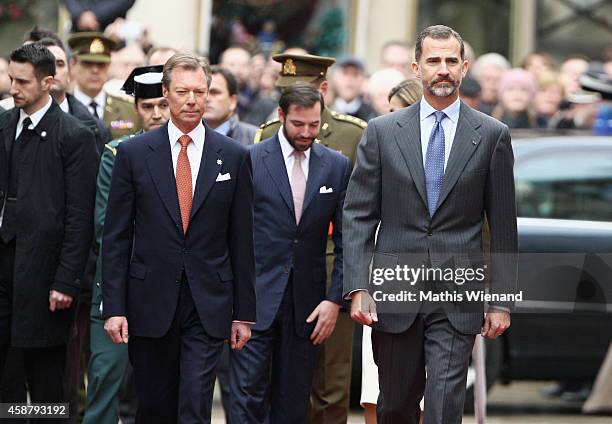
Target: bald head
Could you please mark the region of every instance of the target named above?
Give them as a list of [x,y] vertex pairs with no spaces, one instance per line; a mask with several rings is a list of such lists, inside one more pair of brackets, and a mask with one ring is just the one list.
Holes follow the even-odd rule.
[[251,58],[249,51],[244,48],[237,46],[226,49],[222,54],[219,63],[222,67],[229,69],[235,76],[239,85],[242,86],[248,81],[249,73],[249,66]]

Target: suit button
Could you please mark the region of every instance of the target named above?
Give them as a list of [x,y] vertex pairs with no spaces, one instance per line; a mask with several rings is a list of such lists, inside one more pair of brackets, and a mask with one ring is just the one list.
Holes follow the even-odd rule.
[[100,282],[96,282],[96,285],[98,288],[102,286],[101,285]]
[[299,240],[298,239],[294,239],[293,242],[294,244],[298,244]]
[[429,236],[433,236],[433,231],[432,230],[428,230],[427,236],[428,235]]

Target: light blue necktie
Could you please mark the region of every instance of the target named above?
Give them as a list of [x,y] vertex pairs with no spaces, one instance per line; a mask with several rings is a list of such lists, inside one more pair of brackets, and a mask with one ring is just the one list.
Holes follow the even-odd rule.
[[443,128],[441,124],[442,120],[447,116],[443,111],[435,111],[435,118],[436,121],[432,130],[428,144],[425,161],[425,177],[428,206],[430,217],[434,215],[442,187],[444,175],[445,145],[445,136]]

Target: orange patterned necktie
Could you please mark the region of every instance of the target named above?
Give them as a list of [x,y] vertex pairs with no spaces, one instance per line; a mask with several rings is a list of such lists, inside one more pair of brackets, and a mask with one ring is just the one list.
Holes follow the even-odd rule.
[[184,233],[186,233],[189,225],[189,220],[192,207],[192,179],[190,163],[187,153],[187,147],[192,141],[188,135],[183,135],[179,138],[179,142],[181,145],[181,149],[178,158],[176,168],[176,185],[182,222]]

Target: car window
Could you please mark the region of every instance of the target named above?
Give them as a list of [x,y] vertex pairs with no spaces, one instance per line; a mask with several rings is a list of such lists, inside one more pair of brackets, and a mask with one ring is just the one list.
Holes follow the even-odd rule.
[[593,147],[587,148],[575,148],[560,147],[556,149],[543,149],[523,155],[517,155],[515,167],[515,176],[518,216],[527,217],[605,221],[612,221],[612,148]]

